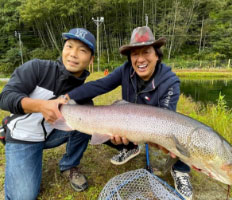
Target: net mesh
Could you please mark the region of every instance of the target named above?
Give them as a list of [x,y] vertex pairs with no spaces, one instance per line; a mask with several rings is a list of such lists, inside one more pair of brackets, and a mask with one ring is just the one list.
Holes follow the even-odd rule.
[[101,192],[99,196],[98,200],[184,200],[184,198],[165,182],[153,174],[144,169],[139,169],[127,172],[114,177],[110,179]]

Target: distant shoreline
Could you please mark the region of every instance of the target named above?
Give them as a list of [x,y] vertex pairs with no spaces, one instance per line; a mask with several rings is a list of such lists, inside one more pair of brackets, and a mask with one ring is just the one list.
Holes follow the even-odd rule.
[[202,69],[173,69],[173,71],[178,75],[176,76],[183,77],[187,77],[202,78],[206,78],[210,77],[217,78],[232,78],[232,70],[220,69]]

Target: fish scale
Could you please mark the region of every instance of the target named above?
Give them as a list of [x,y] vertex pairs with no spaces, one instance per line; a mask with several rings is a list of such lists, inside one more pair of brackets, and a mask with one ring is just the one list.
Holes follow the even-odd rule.
[[192,167],[219,181],[232,186],[232,147],[228,142],[210,127],[200,122],[182,114],[165,109],[147,105],[140,105],[136,104],[119,102],[115,104],[106,106],[64,105],[61,108],[61,112],[69,129],[76,130],[92,135],[92,143],[99,144],[109,140],[112,135],[124,136],[133,142],[140,143],[149,142],[158,144],[164,147],[179,157],[180,160]]

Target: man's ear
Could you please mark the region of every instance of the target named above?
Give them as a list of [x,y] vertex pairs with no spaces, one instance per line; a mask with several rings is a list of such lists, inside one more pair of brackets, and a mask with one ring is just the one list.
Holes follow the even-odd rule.
[[88,64],[92,65],[94,61],[95,56],[94,58],[93,54],[90,59],[90,63]]

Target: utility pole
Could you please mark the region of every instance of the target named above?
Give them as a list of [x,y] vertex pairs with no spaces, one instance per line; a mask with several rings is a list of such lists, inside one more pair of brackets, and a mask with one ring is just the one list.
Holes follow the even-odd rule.
[[148,16],[149,15],[145,14],[145,18],[146,26],[148,26]]
[[99,49],[99,26],[102,25],[100,24],[104,22],[104,17],[99,17],[101,18],[97,17],[96,21],[93,17],[92,19],[97,26],[97,54],[98,68],[98,73],[100,70],[100,66],[99,68],[100,61],[100,57],[99,59],[100,54]]
[[20,49],[21,60],[22,64],[24,63],[23,60],[23,54],[22,47],[21,34],[20,32],[15,31],[15,37],[18,37],[19,41],[19,45]]

